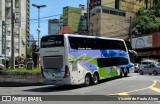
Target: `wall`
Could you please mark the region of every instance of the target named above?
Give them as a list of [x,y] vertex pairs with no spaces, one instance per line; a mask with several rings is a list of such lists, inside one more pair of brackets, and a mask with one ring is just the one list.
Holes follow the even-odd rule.
[[128,30],[130,25],[129,20],[130,20],[130,16],[132,16],[133,18],[134,14],[133,13],[129,13],[127,12],[125,17],[121,16],[115,15],[104,13],[100,13],[95,15],[91,17],[90,18],[90,34],[93,35],[98,35],[108,37],[121,38],[126,39],[130,38],[128,36]]
[[104,6],[108,7],[115,8],[115,0],[102,0],[102,1],[101,5]]
[[136,12],[139,8],[144,7],[144,1],[142,0],[142,2],[140,2],[136,0],[120,0],[120,8],[121,10],[125,10],[129,12]]
[[40,73],[10,73],[12,72],[8,73],[3,73],[5,72],[2,73],[1,71],[0,76],[0,86],[3,86],[3,84],[8,83],[15,83],[13,84],[17,83],[21,84],[26,83],[27,84],[32,83],[33,84],[38,83],[42,83],[42,77]]
[[70,26],[73,32],[77,32],[79,28],[80,19],[81,17],[81,13],[82,9],[80,8],[68,7],[64,7],[63,12],[63,22],[65,26]]
[[[160,32],[155,32],[157,33],[153,33],[145,35],[138,37],[133,38],[132,41],[132,45],[133,49],[137,49],[152,48],[160,48],[160,41],[159,43],[160,37]],[[136,45],[136,44],[138,44],[137,48]]]

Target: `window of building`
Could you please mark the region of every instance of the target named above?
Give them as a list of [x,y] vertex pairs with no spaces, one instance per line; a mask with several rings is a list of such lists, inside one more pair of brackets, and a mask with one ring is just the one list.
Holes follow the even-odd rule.
[[16,49],[16,53],[19,53],[19,49]]
[[11,36],[11,31],[7,31],[7,35],[10,36]]
[[18,8],[19,8],[19,0],[15,0],[15,7]]
[[11,51],[9,46],[8,48],[7,46],[7,51],[10,52]]
[[102,13],[109,13],[109,10],[105,9],[101,10],[104,12]]

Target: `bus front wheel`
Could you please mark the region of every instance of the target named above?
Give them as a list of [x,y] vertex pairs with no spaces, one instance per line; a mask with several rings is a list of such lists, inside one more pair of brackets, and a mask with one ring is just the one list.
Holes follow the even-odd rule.
[[128,72],[127,68],[124,72],[124,77],[127,77],[128,76]]
[[91,78],[89,74],[88,73],[85,77],[85,81],[84,85],[87,86],[88,86],[92,83],[89,82],[91,82]]
[[124,71],[124,77],[127,77],[129,72],[129,68],[127,67]]

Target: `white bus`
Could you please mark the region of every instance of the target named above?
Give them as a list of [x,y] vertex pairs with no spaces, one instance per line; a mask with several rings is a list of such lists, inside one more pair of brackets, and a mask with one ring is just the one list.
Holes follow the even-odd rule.
[[125,43],[122,39],[109,38],[93,36],[78,35],[70,34],[66,34],[62,35],[53,35],[43,36],[41,40],[41,48],[39,52],[40,54],[41,67],[43,79],[44,84],[59,85],[74,85],[83,84],[87,86],[91,84],[96,84],[100,81],[98,80],[119,76],[127,76],[127,75],[130,71],[130,70],[133,65],[130,61],[128,50]]

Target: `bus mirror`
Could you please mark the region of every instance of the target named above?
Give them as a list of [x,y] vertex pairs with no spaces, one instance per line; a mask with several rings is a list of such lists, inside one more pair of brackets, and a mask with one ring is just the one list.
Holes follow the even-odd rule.
[[138,56],[137,52],[133,50],[129,50],[129,52],[133,54],[134,56],[138,57]]

